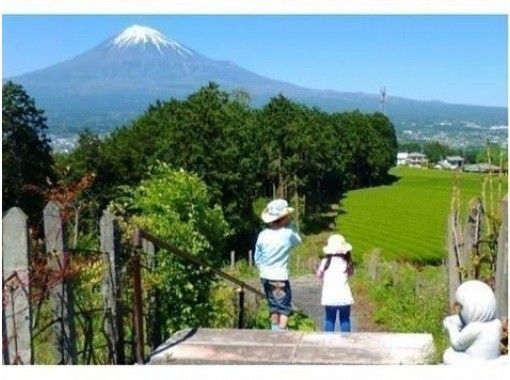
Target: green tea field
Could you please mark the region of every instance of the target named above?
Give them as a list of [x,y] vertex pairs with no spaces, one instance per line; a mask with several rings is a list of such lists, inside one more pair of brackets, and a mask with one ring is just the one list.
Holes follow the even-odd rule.
[[[450,210],[451,199],[454,180],[454,172],[424,169],[406,168],[393,168],[389,173],[399,178],[392,185],[350,191],[341,199],[339,211],[336,222],[336,228],[353,245],[353,259],[358,262],[364,254],[378,247],[383,257],[390,259],[400,259],[432,263],[441,261],[445,257],[446,243],[447,216]],[[482,193],[482,174],[461,173],[459,179],[461,206],[465,213],[467,202]],[[501,179],[493,178],[494,198],[498,197],[498,183],[501,183],[501,191],[502,197],[507,191],[507,176]],[[490,192],[487,185],[486,192],[488,201]]]

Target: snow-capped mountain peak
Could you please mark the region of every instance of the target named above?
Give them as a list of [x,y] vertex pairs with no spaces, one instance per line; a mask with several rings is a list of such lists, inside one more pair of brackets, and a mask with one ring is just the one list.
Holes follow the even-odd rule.
[[160,51],[165,48],[170,48],[182,56],[190,56],[194,54],[189,50],[174,40],[168,38],[155,29],[150,28],[138,25],[132,25],[123,31],[113,39],[113,46],[119,48],[143,44],[152,44]]

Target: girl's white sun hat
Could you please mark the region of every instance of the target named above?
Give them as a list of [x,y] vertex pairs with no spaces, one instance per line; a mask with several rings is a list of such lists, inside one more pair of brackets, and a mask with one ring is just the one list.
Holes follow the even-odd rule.
[[323,252],[326,254],[334,254],[338,253],[343,254],[348,252],[352,250],[352,246],[346,242],[344,237],[339,234],[332,234],[328,239],[327,245],[323,247]]
[[275,199],[269,203],[263,211],[261,215],[262,220],[266,223],[270,223],[282,218],[287,215],[293,212],[295,210],[291,207],[288,207],[287,201],[283,199]]

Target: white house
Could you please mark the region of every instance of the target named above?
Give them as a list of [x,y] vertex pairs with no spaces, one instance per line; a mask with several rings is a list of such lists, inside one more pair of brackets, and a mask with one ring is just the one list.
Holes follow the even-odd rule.
[[407,152],[398,152],[397,155],[397,164],[398,166],[405,165],[407,164],[408,154]]
[[407,164],[410,166],[423,166],[428,164],[428,160],[425,154],[424,154],[417,152],[410,152],[407,159]]
[[461,169],[464,165],[464,160],[462,157],[458,156],[447,156],[445,159],[440,161],[439,164],[440,167],[446,169],[454,170],[455,169]]
[[458,156],[448,156],[444,159],[447,163],[455,168],[461,168],[464,164],[464,160],[462,157]]
[[409,153],[405,152],[398,152],[397,155],[397,165],[402,166],[402,165],[415,166],[423,166],[428,164],[428,159],[427,159],[426,155],[423,154],[418,152],[413,152]]

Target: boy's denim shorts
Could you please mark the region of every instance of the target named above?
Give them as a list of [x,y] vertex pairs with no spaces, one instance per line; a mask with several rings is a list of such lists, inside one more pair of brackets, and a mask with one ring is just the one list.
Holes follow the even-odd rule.
[[270,313],[272,314],[276,313],[288,316],[291,311],[291,292],[290,285],[288,280],[270,280],[261,278],[261,282],[267,299]]

